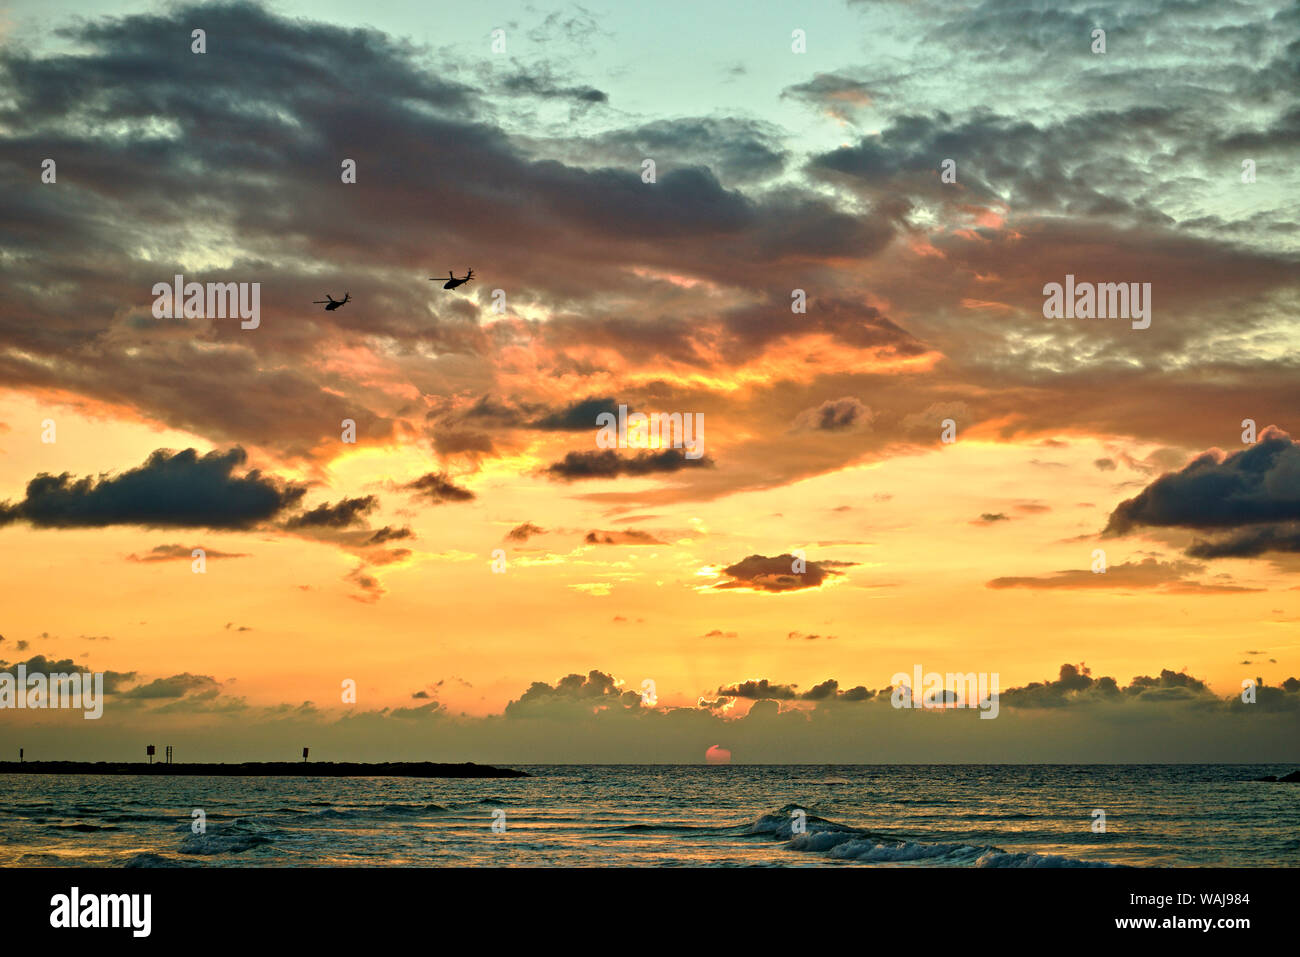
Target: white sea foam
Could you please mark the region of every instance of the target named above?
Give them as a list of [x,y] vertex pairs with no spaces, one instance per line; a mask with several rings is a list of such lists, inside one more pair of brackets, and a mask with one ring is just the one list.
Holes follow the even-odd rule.
[[1123,865],[1100,862],[1084,861],[1059,855],[1016,852],[1012,853],[992,849],[980,857],[975,863],[975,867],[1006,868],[1073,868],[1118,867]]
[[742,833],[767,835],[786,842],[786,850],[823,855],[832,860],[884,864],[918,862],[964,866],[1021,868],[1026,867],[1105,867],[1118,865],[1088,862],[1058,855],[1042,855],[1031,852],[1007,852],[995,847],[956,843],[929,843],[877,834],[809,814],[805,818],[806,832],[793,834],[794,820],[791,812],[804,809],[796,803],[757,817]]

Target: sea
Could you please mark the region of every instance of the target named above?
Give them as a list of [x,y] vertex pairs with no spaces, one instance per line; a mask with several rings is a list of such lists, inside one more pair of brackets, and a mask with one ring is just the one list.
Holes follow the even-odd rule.
[[213,867],[459,866],[494,867],[1206,867],[1300,866],[1300,785],[1251,780],[1294,770],[1292,765],[1179,765],[515,766],[533,776],[515,779],[0,775],[0,866]]

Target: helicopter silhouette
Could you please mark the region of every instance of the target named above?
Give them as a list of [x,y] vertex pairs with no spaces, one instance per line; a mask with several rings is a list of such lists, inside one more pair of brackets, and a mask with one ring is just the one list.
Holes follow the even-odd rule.
[[341,300],[335,300],[327,292],[327,300],[313,301],[313,304],[325,304],[325,311],[333,311],[350,301],[350,293],[345,291],[345,297]]
[[[450,269],[447,281],[443,285],[443,289],[453,289],[472,280],[474,276],[472,268],[467,271],[466,277],[458,279],[454,275]],[[430,277],[429,281],[439,281],[441,277]]]

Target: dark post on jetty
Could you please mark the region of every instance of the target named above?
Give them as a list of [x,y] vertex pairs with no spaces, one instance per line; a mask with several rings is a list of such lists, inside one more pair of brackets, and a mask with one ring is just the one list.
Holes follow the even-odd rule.
[[304,747],[302,752],[303,758],[304,763],[306,763],[308,759],[309,748]]
[[148,745],[146,748],[146,752],[149,759],[149,764],[153,764],[153,757],[156,752],[155,745]]

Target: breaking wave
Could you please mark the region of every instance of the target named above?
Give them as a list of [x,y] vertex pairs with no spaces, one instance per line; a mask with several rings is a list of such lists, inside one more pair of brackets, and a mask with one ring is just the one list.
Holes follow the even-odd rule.
[[[1089,862],[1057,855],[1042,855],[1031,852],[1008,852],[994,846],[957,843],[928,843],[885,835],[842,824],[812,814],[799,804],[788,804],[777,811],[761,815],[742,830],[743,834],[767,836],[785,842],[785,850],[822,855],[830,860],[878,864],[923,863],[932,866],[965,866],[1007,868],[1040,867],[1048,868],[1109,867],[1120,866],[1101,862]],[[803,830],[796,834],[793,811],[804,811]]]

